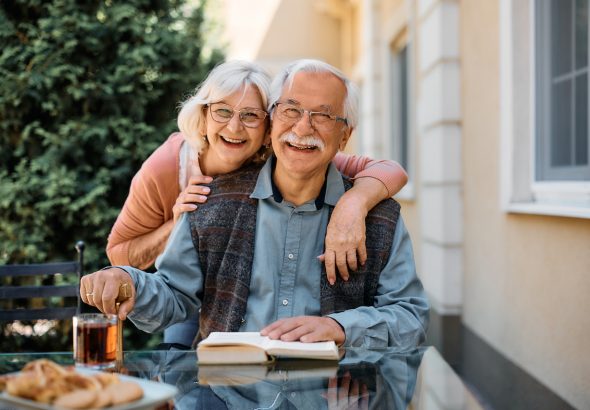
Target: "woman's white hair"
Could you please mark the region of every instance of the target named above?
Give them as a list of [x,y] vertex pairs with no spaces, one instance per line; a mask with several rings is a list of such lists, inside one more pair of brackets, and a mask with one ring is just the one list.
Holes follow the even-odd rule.
[[295,75],[300,72],[315,73],[330,73],[334,75],[342,81],[346,88],[346,97],[343,104],[343,112],[348,124],[349,128],[355,128],[358,122],[358,106],[359,92],[357,86],[344,75],[341,71],[327,63],[319,60],[309,59],[301,59],[288,64],[280,73],[276,75],[272,83],[271,88],[270,99],[268,105],[268,111],[272,113],[273,106],[280,99],[285,85],[291,86]]
[[220,101],[232,94],[243,89],[246,85],[251,85],[257,89],[262,99],[262,107],[267,106],[269,92],[270,76],[258,65],[251,62],[234,60],[222,63],[215,67],[206,78],[196,89],[192,96],[183,102],[177,120],[177,124],[185,139],[200,153],[206,145],[205,135],[201,131],[206,123],[206,105]]

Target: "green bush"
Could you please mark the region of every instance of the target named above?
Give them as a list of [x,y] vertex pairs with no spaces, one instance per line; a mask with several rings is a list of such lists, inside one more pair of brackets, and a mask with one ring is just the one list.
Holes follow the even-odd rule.
[[0,195],[0,263],[19,263],[74,259],[76,240],[86,241],[86,271],[93,271],[109,263],[104,252],[109,231],[126,197],[132,177],[142,162],[174,130],[178,104],[222,57],[218,51],[203,57],[203,3],[199,4],[185,17],[186,5],[180,0],[77,1],[73,0],[44,0],[11,1],[0,2]]

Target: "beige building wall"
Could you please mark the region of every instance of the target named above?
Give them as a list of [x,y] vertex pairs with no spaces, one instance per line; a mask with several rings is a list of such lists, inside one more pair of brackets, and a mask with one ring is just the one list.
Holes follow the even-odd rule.
[[340,67],[342,62],[341,32],[339,19],[326,12],[326,9],[313,0],[222,0],[219,12],[224,22],[224,38],[227,45],[227,59],[244,59],[257,61],[274,74],[290,61],[299,58],[317,58]]
[[501,169],[500,120],[500,38],[499,1],[463,0],[461,4],[461,38],[464,142],[463,147],[465,254],[465,267],[463,301],[463,322],[491,345],[578,408],[590,408],[590,356],[587,352],[590,340],[590,219],[541,216],[505,213],[500,206]]
[[[462,322],[493,347],[577,408],[590,408],[590,355],[586,352],[590,339],[590,219],[510,213],[502,205],[502,174],[506,165],[502,160],[500,50],[501,29],[500,4],[516,0],[317,0],[224,0],[227,6],[229,57],[257,60],[274,73],[289,60],[306,57],[322,59],[344,70],[363,88],[363,127],[348,147],[376,157],[388,155],[378,148],[387,146],[388,131],[385,120],[390,113],[386,96],[388,68],[386,51],[405,30],[415,48],[412,58],[414,109],[412,120],[413,155],[412,194],[399,197],[403,215],[413,240],[418,270],[434,303],[453,308],[462,315]],[[433,224],[442,219],[448,224],[434,232]],[[428,278],[433,268],[440,279],[435,284]],[[458,297],[448,289],[455,280],[459,280],[453,291],[460,290]],[[246,13],[255,8],[256,15]],[[450,236],[447,229],[455,230]]]

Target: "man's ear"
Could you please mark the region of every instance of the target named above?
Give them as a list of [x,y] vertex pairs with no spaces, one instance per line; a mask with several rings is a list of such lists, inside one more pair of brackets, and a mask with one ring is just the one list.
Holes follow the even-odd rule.
[[353,128],[348,127],[347,126],[345,130],[343,130],[343,134],[341,140],[339,144],[339,149],[340,151],[344,151],[345,148],[349,139],[350,139],[353,129]]

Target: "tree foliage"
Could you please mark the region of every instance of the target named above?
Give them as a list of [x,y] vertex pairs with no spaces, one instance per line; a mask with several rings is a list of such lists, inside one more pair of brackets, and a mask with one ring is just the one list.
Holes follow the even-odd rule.
[[80,239],[86,242],[86,271],[92,271],[108,263],[104,251],[109,231],[127,195],[131,179],[144,159],[175,130],[178,103],[200,82],[221,56],[217,51],[205,59],[203,51],[203,5],[199,4],[185,17],[186,6],[182,0],[17,0],[0,2],[0,169],[0,264],[75,259],[74,243]]
[[42,261],[73,258],[75,240],[82,239],[86,242],[88,267],[97,268],[106,262],[104,251],[108,232],[126,197],[131,179],[141,163],[174,130],[178,102],[201,81],[216,59],[205,61],[202,55],[202,34],[198,28],[203,20],[202,7],[197,7],[190,18],[183,18],[181,1],[149,0],[117,1],[28,1],[3,2],[0,10],[0,42],[3,46],[0,56],[0,164],[0,263]]

